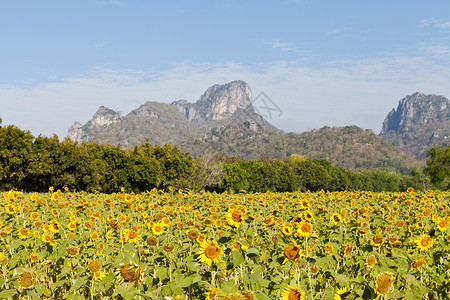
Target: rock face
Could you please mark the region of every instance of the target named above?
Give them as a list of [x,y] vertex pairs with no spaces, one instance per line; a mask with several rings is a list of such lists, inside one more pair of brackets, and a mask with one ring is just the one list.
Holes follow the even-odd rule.
[[255,112],[252,103],[252,94],[249,85],[243,81],[234,81],[223,85],[215,85],[207,89],[197,102],[191,104],[186,100],[175,101],[170,104],[151,102],[147,102],[125,116],[111,109],[101,106],[90,121],[83,125],[77,122],[69,128],[67,137],[75,141],[97,141],[103,143],[120,144],[124,146],[131,147],[143,142],[147,139],[153,144],[178,143],[185,140],[198,138],[209,132],[212,128],[224,126],[230,124],[245,123],[251,131],[263,128],[277,129],[271,125]]
[[393,109],[387,116],[384,121],[380,135],[384,140],[391,142],[394,146],[398,146],[406,152],[419,157],[423,157],[430,148],[434,146],[442,147],[448,145],[450,141],[450,105],[449,100],[442,96],[434,95],[426,95],[417,92],[400,100],[397,109]]
[[234,81],[224,85],[219,85],[217,84],[207,89],[207,90],[196,103],[189,103],[185,100],[181,100],[173,102],[172,105],[176,106],[180,112],[186,116],[190,120],[198,122],[223,120],[231,117],[236,112],[239,110],[247,110],[250,112],[254,112],[252,104],[252,94],[249,85],[243,81]]

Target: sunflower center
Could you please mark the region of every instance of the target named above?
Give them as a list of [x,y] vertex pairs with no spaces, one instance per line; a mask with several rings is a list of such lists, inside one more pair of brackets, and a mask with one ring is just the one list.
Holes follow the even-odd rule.
[[238,211],[233,211],[232,215],[232,219],[233,221],[238,223],[241,222],[242,222],[242,214]]
[[303,232],[307,233],[311,231],[311,226],[308,224],[304,224],[301,228],[302,232]]
[[303,295],[300,291],[296,290],[291,290],[288,295],[288,300],[301,300]]
[[421,240],[420,242],[423,247],[428,247],[430,244],[430,239],[427,237],[426,237],[422,239]]
[[220,248],[215,245],[209,245],[205,250],[205,256],[210,259],[214,259],[220,255]]
[[20,285],[25,288],[27,288],[31,287],[34,283],[34,278],[33,274],[28,272],[25,272],[20,275]]
[[285,255],[288,259],[293,260],[294,260],[299,256],[300,248],[294,245],[289,245],[285,247],[284,253]]

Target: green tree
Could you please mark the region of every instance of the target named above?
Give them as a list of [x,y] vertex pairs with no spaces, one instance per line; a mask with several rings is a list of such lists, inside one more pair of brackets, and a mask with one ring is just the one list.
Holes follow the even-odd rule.
[[435,147],[431,148],[428,153],[429,157],[427,161],[427,166],[424,171],[430,178],[432,183],[437,185],[441,184],[448,189],[450,185],[449,181],[450,173],[450,145],[445,148],[446,149],[442,149]]
[[24,131],[13,125],[0,127],[0,189],[7,189],[20,188],[28,174],[30,163],[33,153],[32,149],[34,136],[28,131]]
[[240,163],[238,162],[228,165],[224,165],[224,176],[222,181],[219,187],[224,190],[237,192],[241,190],[248,190],[249,186],[249,182],[250,174],[243,168],[242,168]]

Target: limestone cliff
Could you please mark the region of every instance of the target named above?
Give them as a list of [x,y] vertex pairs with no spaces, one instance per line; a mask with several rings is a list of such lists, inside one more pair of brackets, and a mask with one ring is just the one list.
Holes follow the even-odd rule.
[[400,100],[397,109],[393,109],[387,116],[384,121],[380,135],[383,139],[390,142],[395,146],[399,147],[406,152],[416,156],[423,157],[428,149],[434,146],[445,146],[449,144],[450,140],[450,105],[449,100],[442,96],[434,95],[427,95],[417,92]]

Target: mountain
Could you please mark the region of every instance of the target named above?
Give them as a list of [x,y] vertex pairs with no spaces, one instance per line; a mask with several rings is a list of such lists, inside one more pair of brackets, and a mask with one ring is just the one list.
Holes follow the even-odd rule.
[[382,129],[379,135],[385,140],[391,143],[406,152],[419,158],[424,158],[428,150],[434,146],[443,147],[450,144],[450,103],[448,99],[443,96],[433,95],[427,95],[417,92],[400,100],[397,109],[394,109],[388,114],[383,123]]
[[222,85],[215,85],[207,89],[197,102],[191,104],[185,100],[174,101],[170,104],[155,102],[147,102],[125,116],[120,113],[105,107],[101,106],[90,121],[83,125],[76,122],[69,128],[67,137],[75,141],[95,141],[103,143],[120,144],[125,147],[132,147],[147,140],[153,144],[177,144],[183,141],[200,137],[217,127],[225,126],[229,124],[247,122],[253,128],[259,127],[274,131],[279,131],[256,113],[253,107],[251,89],[245,81],[235,81]]
[[147,102],[125,116],[102,105],[90,121],[83,125],[77,122],[69,128],[68,137],[78,142],[87,141],[116,144],[129,148],[148,140],[152,144],[164,144],[169,143],[196,156],[217,152],[230,156],[237,156],[247,160],[264,157],[271,158],[280,158],[296,154],[302,155],[314,159],[325,159],[337,166],[355,171],[371,169],[378,169],[408,173],[413,167],[421,167],[425,166],[423,153],[433,145],[448,143],[449,129],[449,104],[447,99],[441,96],[416,93],[401,100],[397,109],[390,112],[384,121],[381,133],[377,135],[370,130],[365,130],[356,126],[336,127],[326,127],[302,133],[286,133],[271,125],[255,111],[250,87],[243,81],[235,81],[222,85],[217,84],[207,89],[196,102],[191,103],[186,100],[179,100],[171,103]]
[[180,149],[190,152],[195,156],[213,152],[219,152],[228,156],[238,156],[244,159],[257,159],[262,157],[273,158],[280,158],[289,156],[293,154],[303,155],[311,159],[326,159],[336,166],[355,171],[374,169],[379,169],[387,171],[394,171],[407,174],[415,167],[423,167],[424,163],[398,149],[391,144],[387,142],[370,130],[365,130],[356,126],[336,127],[325,127],[302,133],[281,133],[262,129],[250,131],[247,124],[234,124],[218,129],[213,129],[207,136],[179,144]]

